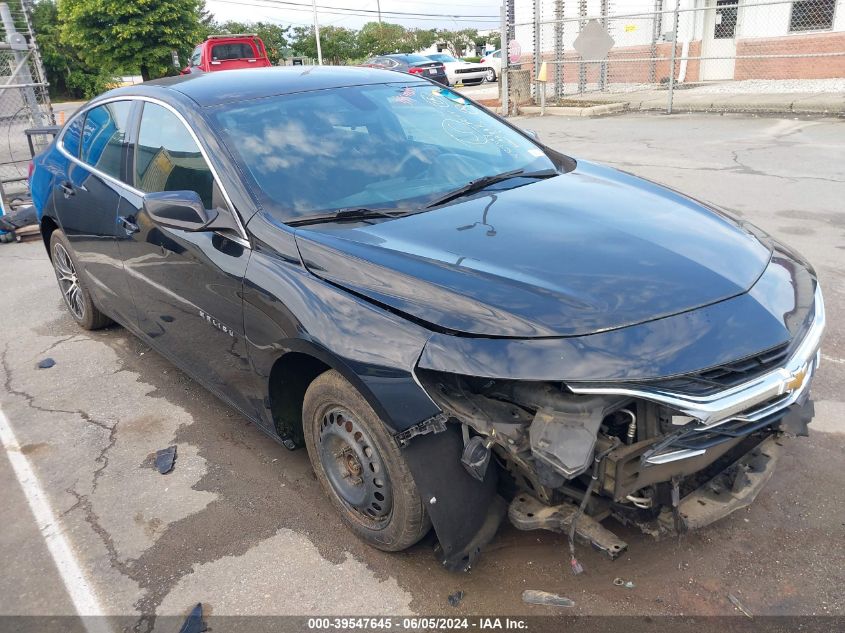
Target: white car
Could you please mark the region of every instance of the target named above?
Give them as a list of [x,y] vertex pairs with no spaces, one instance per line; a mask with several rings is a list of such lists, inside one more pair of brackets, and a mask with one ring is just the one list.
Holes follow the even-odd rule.
[[497,49],[481,58],[480,65],[487,67],[487,72],[485,75],[485,80],[489,82],[495,82],[498,78],[501,72],[502,61],[501,58],[501,50]]
[[479,64],[475,64],[457,59],[446,53],[436,53],[425,56],[432,60],[443,63],[447,76],[450,85],[454,85],[460,82],[466,85],[479,84],[483,82],[487,75],[489,68]]

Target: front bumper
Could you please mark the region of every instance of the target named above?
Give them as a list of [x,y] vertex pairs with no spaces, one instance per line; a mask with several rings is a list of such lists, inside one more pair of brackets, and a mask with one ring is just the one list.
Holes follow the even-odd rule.
[[615,385],[569,385],[570,390],[578,394],[624,395],[657,403],[692,418],[694,424],[661,442],[643,455],[643,463],[657,465],[703,455],[715,442],[702,441],[700,446],[695,446],[695,441],[709,435],[737,436],[750,433],[776,422],[793,405],[804,403],[808,399],[812,379],[820,361],[820,345],[826,323],[823,297],[820,288],[817,284],[814,299],[814,317],[805,335],[783,366],[729,389],[705,396],[695,396],[648,387],[631,387]]
[[673,512],[665,510],[658,519],[662,532],[688,531],[704,527],[750,505],[771,477],[784,448],[775,437],[770,437],[699,488],[680,500],[678,511],[679,522],[676,527]]
[[[704,527],[750,504],[771,476],[782,448],[776,443],[784,432],[803,436],[813,412],[809,389],[819,362],[825,318],[823,296],[812,270],[791,259],[778,255],[753,289],[743,295],[693,311],[625,328],[578,337],[547,339],[493,339],[436,333],[430,337],[416,366],[420,384],[447,417],[463,430],[465,447],[470,437],[496,455],[501,468],[518,492],[508,514],[517,528],[567,531],[590,477],[585,468],[599,452],[605,455],[596,474],[598,485],[576,527],[578,537],[614,557],[628,546],[598,524],[609,515],[656,536]],[[679,378],[745,363],[758,355],[767,359],[731,381],[719,382],[708,390],[685,389]],[[624,412],[632,417],[634,426],[621,429],[619,420],[610,416]],[[472,477],[475,462],[464,455],[461,462]]]
[[486,75],[486,69],[477,72],[455,73],[449,76],[450,83],[467,82],[482,82]]
[[[776,437],[770,437],[757,445],[680,499],[676,510],[666,506],[655,519],[647,520],[631,520],[622,515],[617,517],[624,523],[634,524],[647,534],[660,538],[703,528],[751,504],[772,476],[784,448]],[[564,533],[568,532],[573,518],[577,512],[577,506],[570,502],[552,506],[544,504],[528,493],[520,493],[509,505],[509,519],[514,526],[521,530],[541,529]],[[580,541],[588,543],[613,560],[628,549],[628,544],[589,515],[582,515],[576,525],[576,535]]]

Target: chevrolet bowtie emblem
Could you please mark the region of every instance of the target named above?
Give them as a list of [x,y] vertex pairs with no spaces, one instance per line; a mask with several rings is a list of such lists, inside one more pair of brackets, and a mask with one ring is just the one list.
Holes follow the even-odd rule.
[[791,392],[799,389],[803,386],[807,373],[807,368],[802,368],[793,374],[785,383],[784,388],[786,392]]

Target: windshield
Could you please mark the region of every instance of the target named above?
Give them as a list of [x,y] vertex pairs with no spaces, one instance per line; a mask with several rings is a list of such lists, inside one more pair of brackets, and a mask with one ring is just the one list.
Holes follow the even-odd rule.
[[366,207],[417,210],[446,193],[482,177],[520,169],[530,171],[554,169],[554,164],[538,146],[455,92],[426,82],[414,82],[348,87],[280,96],[219,106],[214,115],[226,143],[233,151],[244,172],[249,174],[263,206],[283,222],[329,213],[335,210]]
[[442,62],[452,62],[457,61],[455,58],[447,54],[433,54],[428,56],[429,59]]

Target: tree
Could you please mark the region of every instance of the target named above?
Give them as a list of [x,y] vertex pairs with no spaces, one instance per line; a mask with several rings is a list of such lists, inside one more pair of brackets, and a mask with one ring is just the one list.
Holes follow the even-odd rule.
[[[335,65],[341,65],[359,56],[359,45],[357,33],[353,30],[342,27],[327,26],[320,29],[320,35],[321,51],[325,62]],[[313,27],[295,27],[292,47],[296,54],[315,59],[317,58],[316,41]]]
[[63,43],[60,38],[60,29],[57,6],[53,0],[41,0],[33,6],[32,13],[33,28],[37,36],[42,60],[50,87],[50,92],[55,96],[60,95],[75,98],[90,98],[106,90],[113,80],[112,76],[101,68],[89,65],[80,58],[75,49]]
[[204,16],[203,0],[62,0],[59,5],[62,41],[76,49],[83,60],[93,66],[115,71],[138,68],[145,80],[175,72],[171,60],[171,51],[175,49],[185,57],[202,37],[201,20]]
[[367,56],[410,51],[408,38],[406,29],[401,24],[370,22],[362,27],[358,34],[358,46],[361,56]]
[[420,51],[428,48],[438,41],[438,37],[436,29],[411,29],[406,31],[407,50],[414,51]]
[[476,29],[464,29],[456,31],[442,29],[437,31],[438,42],[442,42],[453,56],[459,58],[464,56],[466,48],[470,46],[475,47],[476,43],[479,37]]

